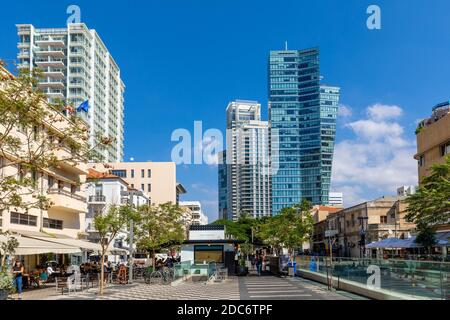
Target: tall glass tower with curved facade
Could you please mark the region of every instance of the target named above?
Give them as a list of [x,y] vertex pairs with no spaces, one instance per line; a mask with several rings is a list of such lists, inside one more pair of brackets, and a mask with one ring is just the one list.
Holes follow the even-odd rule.
[[309,200],[314,204],[328,204],[336,127],[336,121],[340,91],[339,87],[320,85],[319,48],[312,48],[303,50],[293,50],[271,51],[269,61],[269,102],[270,144],[272,175],[272,214],[276,215],[282,208],[291,206],[300,203],[303,198]]

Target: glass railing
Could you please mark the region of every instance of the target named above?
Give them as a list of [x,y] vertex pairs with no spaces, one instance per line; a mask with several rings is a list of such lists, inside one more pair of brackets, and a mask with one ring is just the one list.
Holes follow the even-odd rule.
[[192,261],[185,261],[181,262],[174,264],[174,280],[175,280],[186,277],[191,274]]
[[320,274],[333,278],[338,281],[348,281],[365,286],[372,290],[377,290],[396,295],[399,297],[422,299],[435,299],[450,300],[450,263],[446,262],[421,261],[417,260],[349,258],[333,257],[332,261],[327,257],[319,257],[299,256],[296,258],[297,266],[297,270],[303,270]]

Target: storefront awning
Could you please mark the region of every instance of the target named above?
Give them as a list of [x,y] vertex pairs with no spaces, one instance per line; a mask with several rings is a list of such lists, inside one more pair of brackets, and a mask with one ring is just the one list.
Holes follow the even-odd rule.
[[27,238],[35,239],[43,241],[47,241],[53,243],[61,244],[70,246],[75,247],[80,249],[80,251],[88,250],[95,251],[101,251],[101,247],[100,244],[95,243],[76,239],[56,238],[44,237],[29,237]]
[[[26,237],[14,235],[13,237],[19,242],[19,246],[15,250],[15,255],[29,255],[50,253],[61,254],[70,254],[77,253],[81,251],[79,248],[59,243],[54,243]],[[0,235],[0,242],[4,242],[8,239],[4,236]]]

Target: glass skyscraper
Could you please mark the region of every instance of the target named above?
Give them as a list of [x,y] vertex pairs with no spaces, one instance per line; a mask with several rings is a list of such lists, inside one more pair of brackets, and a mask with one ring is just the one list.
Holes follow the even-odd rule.
[[304,50],[293,50],[271,51],[269,61],[269,104],[270,144],[272,175],[272,214],[276,215],[282,208],[291,206],[300,203],[302,199],[308,199],[314,204],[328,204],[335,137],[337,115],[340,89],[337,87],[320,85],[319,51],[318,47]]

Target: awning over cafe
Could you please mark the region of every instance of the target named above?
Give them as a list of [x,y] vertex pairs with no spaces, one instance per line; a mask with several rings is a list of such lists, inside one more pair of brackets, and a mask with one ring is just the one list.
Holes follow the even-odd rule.
[[[366,244],[366,248],[371,249],[379,248],[382,249],[392,249],[415,248],[422,248],[423,246],[415,242],[417,236],[414,236],[406,239],[390,238],[384,239],[380,241],[374,242],[367,245]],[[445,246],[450,246],[450,232],[441,232],[435,234],[435,239],[436,243],[435,244],[436,247]]]
[[29,237],[29,238],[43,241],[47,241],[53,243],[66,245],[74,247],[80,249],[79,251],[89,250],[94,251],[98,251],[102,250],[100,244],[90,242],[77,239],[56,238],[44,237]]
[[[15,250],[15,255],[29,255],[50,253],[61,254],[70,254],[77,253],[81,251],[79,248],[59,243],[53,243],[48,241],[44,241],[36,239],[15,235],[13,237],[18,240],[19,246]],[[6,237],[0,234],[0,242],[8,241]]]

